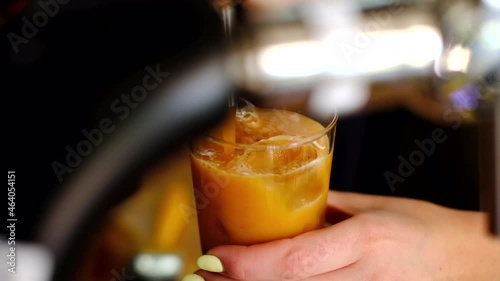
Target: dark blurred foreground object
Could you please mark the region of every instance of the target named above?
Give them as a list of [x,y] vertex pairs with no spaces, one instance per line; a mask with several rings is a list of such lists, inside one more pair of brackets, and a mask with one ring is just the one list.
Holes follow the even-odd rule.
[[[9,169],[18,169],[19,192],[27,195],[17,198],[19,217],[23,218],[16,231],[19,239],[27,239],[31,237],[34,224],[46,200],[73,172],[63,172],[61,183],[52,163],[57,162],[77,171],[75,167],[68,166],[67,158],[80,142],[89,138],[82,131],[90,132],[100,127],[101,120],[109,118],[118,131],[126,122],[124,111],[115,109],[127,108],[130,117],[156,94],[158,89],[147,92],[145,101],[135,102],[136,108],[129,106],[122,98],[122,94],[130,96],[133,88],[144,84],[143,78],[149,74],[147,68],[169,74],[160,84],[172,81],[180,72],[178,67],[194,63],[210,49],[223,50],[221,23],[209,3],[201,1],[93,1],[72,0],[58,6],[59,11],[24,44],[19,44],[17,54],[8,38],[9,33],[24,37],[25,21],[33,22],[33,15],[45,10],[35,1],[9,1],[13,4],[28,2],[29,6],[17,13],[0,27],[0,67],[2,71],[0,91],[5,98],[7,121],[5,130],[10,136],[5,147],[9,161]],[[102,141],[106,142],[110,135],[104,134]],[[99,149],[99,145],[92,148],[93,152]],[[46,3],[59,3],[54,0]],[[83,163],[88,157],[82,157]]]
[[[224,75],[219,54],[223,52],[221,23],[211,4],[205,1],[71,1],[32,2],[1,23],[2,68],[6,68],[2,81],[2,92],[7,94],[7,131],[12,134],[6,147],[10,163],[8,169],[17,171],[16,215],[19,219],[16,231],[18,241],[39,241],[55,254],[56,270],[53,280],[70,280],[89,234],[99,225],[105,212],[137,189],[137,178],[167,151],[217,121],[223,114],[233,84]],[[45,15],[48,21],[30,31],[30,25],[42,20]],[[138,85],[148,90],[139,96],[134,90]],[[13,4],[24,4],[19,0]],[[90,148],[83,143],[92,144]]]

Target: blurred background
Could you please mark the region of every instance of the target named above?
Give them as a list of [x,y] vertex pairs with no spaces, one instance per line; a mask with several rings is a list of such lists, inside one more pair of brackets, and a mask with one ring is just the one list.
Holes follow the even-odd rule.
[[[231,45],[224,33],[223,14],[219,6],[228,4],[199,0],[175,1],[143,0],[82,0],[50,1],[11,0],[0,3],[0,60],[1,78],[0,89],[6,114],[4,135],[7,170],[16,170],[16,241],[35,241],[43,216],[66,185],[94,155],[114,139],[120,138],[116,132],[126,128],[129,120],[148,104],[160,99],[162,85],[177,81],[187,66],[203,61],[206,54],[225,52]],[[367,86],[367,92],[374,93],[357,111],[341,116],[338,123],[330,189],[422,199],[453,208],[479,211],[479,127],[476,116],[469,112],[446,116],[447,108],[435,98],[435,93],[446,87],[437,88],[436,77],[423,75],[372,83]],[[138,275],[138,267],[150,272],[152,261],[133,262],[139,252],[170,253],[182,259],[175,276],[195,270],[194,261],[200,253],[196,221],[191,209],[179,208],[180,203],[193,207],[187,143],[192,136],[217,123],[223,114],[224,104],[219,102],[209,117],[194,119],[197,123],[183,123],[184,128],[154,162],[120,183],[126,191],[106,201],[111,208],[93,218],[95,224],[86,235],[86,243],[82,245],[73,280],[112,280],[125,272],[137,280],[168,280]],[[423,163],[401,182],[390,185],[385,175],[389,171],[397,175],[402,157],[406,159],[417,147],[414,140],[430,139],[436,128],[442,129],[447,137]],[[275,10],[257,1],[237,2],[232,20],[244,26],[263,10]],[[68,157],[95,129],[100,129],[102,138],[87,156]],[[138,100],[127,100],[122,96],[138,85],[144,85],[145,74],[151,77],[149,84],[159,83]],[[292,95],[297,104],[305,106],[307,99],[298,94],[308,91],[301,89]],[[251,96],[258,96],[258,89],[241,89],[233,90]],[[373,8],[379,12],[395,1]],[[177,260],[165,260],[175,269]],[[2,237],[9,235],[3,227]],[[125,156],[134,152],[122,151]]]

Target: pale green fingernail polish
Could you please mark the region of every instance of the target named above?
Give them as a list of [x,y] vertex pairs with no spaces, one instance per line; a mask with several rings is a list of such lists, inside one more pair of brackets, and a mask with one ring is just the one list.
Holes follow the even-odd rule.
[[185,275],[181,280],[182,281],[205,281],[205,279],[199,275],[195,274],[187,274],[189,275]]
[[197,265],[202,269],[207,271],[221,273],[219,272],[223,272],[223,268],[222,263],[218,257],[211,255],[204,255],[200,257],[199,257],[197,261]]

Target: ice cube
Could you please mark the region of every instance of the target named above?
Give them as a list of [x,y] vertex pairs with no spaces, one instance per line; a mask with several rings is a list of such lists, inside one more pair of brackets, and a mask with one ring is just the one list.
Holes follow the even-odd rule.
[[312,143],[303,144],[298,146],[286,147],[302,138],[295,136],[285,136],[281,135],[259,141],[255,144],[256,149],[248,149],[231,161],[229,165],[232,171],[238,173],[246,175],[253,174],[280,174],[292,171],[316,159],[318,155],[316,149]]
[[256,128],[260,126],[260,120],[259,115],[255,106],[247,100],[241,99],[236,112],[237,121],[238,121],[243,124],[247,127],[252,128]]

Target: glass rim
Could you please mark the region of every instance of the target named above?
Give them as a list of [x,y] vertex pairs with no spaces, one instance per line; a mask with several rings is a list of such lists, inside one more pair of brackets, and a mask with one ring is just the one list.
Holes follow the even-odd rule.
[[[338,120],[338,116],[336,112],[335,112],[332,119],[329,124],[320,131],[314,134],[305,137],[293,142],[286,144],[271,145],[267,144],[260,144],[256,143],[252,144],[246,144],[229,142],[219,138],[204,134],[196,139],[204,138],[216,144],[224,146],[229,146],[235,148],[249,149],[253,150],[272,149],[277,149],[275,150],[284,149],[288,149],[297,147],[302,146],[308,143],[311,143],[320,138],[328,134],[337,124]],[[315,121],[319,123],[318,121],[313,119]]]

